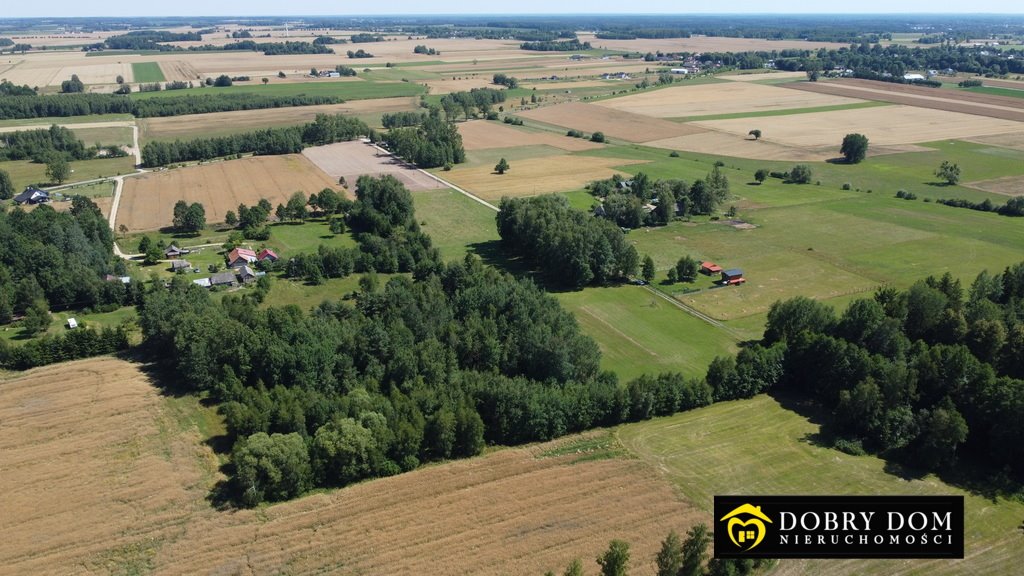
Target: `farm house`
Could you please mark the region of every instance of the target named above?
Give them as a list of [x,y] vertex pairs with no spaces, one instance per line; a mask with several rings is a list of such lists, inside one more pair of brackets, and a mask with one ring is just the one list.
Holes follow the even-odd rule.
[[734,269],[723,270],[721,273],[721,285],[738,285],[744,283],[745,281],[742,270],[734,268]]
[[50,197],[48,193],[37,188],[31,187],[27,187],[24,191],[14,197],[13,200],[16,204],[27,204],[31,205],[44,203],[50,201]]

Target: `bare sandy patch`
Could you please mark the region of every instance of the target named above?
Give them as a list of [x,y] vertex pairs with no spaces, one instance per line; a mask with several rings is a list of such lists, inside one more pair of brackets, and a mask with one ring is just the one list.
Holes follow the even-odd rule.
[[592,142],[588,140],[559,135],[548,132],[534,132],[515,128],[498,122],[481,120],[458,123],[458,128],[466,150],[475,150],[535,145],[548,145],[568,151],[579,151],[600,148],[602,144]]
[[612,167],[640,163],[635,160],[578,156],[549,156],[515,161],[508,172],[502,175],[494,174],[492,166],[460,167],[443,175],[445,179],[491,202],[497,202],[504,196],[529,196],[580,189],[593,180],[608,178],[615,174],[629,176]]
[[116,221],[118,227],[123,224],[131,231],[152,230],[171,225],[173,218],[173,205],[179,200],[202,203],[205,209],[207,222],[223,222],[227,211],[235,211],[240,203],[254,205],[262,198],[266,198],[274,205],[285,202],[295,191],[303,191],[308,195],[329,188],[340,189],[336,179],[332,179],[300,154],[277,156],[258,156],[150,173],[126,178]]
[[[760,117],[756,119],[757,128],[763,130],[763,140],[798,147],[838,146],[845,134],[856,132],[865,134],[873,145],[899,145],[955,138],[963,138],[1020,131],[1024,123],[955,112],[899,105],[812,113],[796,115]],[[744,136],[751,130],[751,119],[740,119],[697,121],[692,124],[709,129]]]
[[1010,176],[1000,178],[971,182],[963,184],[965,186],[988,192],[1010,196],[1020,196],[1024,195],[1024,177],[1020,176]]
[[864,101],[850,98],[798,91],[747,82],[728,82],[664,88],[596,102],[599,106],[661,118],[665,118],[793,109],[854,104]]
[[600,131],[609,137],[618,138],[632,142],[640,142],[697,133],[705,130],[696,126],[678,123],[593,104],[577,103],[573,102],[539,108],[520,113],[524,117],[559,126],[580,130],[589,133]]
[[344,176],[350,188],[354,187],[356,181],[360,175],[378,176],[389,174],[399,179],[411,191],[435,189],[446,187],[435,179],[366,143],[353,141],[303,149],[302,154],[329,176],[336,183]]

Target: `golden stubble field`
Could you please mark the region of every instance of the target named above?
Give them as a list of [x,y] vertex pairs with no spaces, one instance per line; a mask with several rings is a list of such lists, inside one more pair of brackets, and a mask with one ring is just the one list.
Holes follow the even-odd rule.
[[560,155],[512,161],[510,170],[501,176],[493,172],[493,166],[458,167],[452,171],[442,173],[445,179],[492,203],[498,201],[505,196],[515,197],[530,196],[581,189],[588,183],[595,180],[609,178],[615,174],[629,178],[628,174],[618,171],[613,167],[639,163],[629,159]]
[[116,218],[116,227],[124,225],[131,231],[155,230],[172,224],[174,204],[179,200],[202,203],[206,212],[206,221],[210,223],[223,222],[227,211],[235,211],[240,203],[254,205],[263,197],[275,205],[286,202],[294,192],[317,193],[325,188],[341,189],[333,180],[301,155],[292,155],[251,157],[150,173],[126,178]]
[[162,397],[140,365],[106,356],[41,368],[1,383],[0,395],[0,487],[4,494],[4,514],[0,522],[0,574],[321,574],[534,574],[563,569],[574,557],[581,557],[589,574],[598,570],[594,559],[614,537],[631,542],[631,575],[655,573],[654,558],[662,538],[671,528],[681,533],[697,522],[710,522],[710,516],[683,502],[658,472],[640,460],[617,458],[576,462],[578,455],[542,457],[560,442],[497,451],[487,456],[443,464],[255,510],[216,511],[205,501],[211,486],[221,478],[216,455],[204,444],[188,413],[190,400]]
[[699,84],[691,86],[681,85],[602,101],[595,103],[603,107],[660,118],[670,118],[807,108],[855,104],[864,101],[851,98],[791,90],[768,85],[756,84],[749,82],[729,82],[725,83]]
[[498,122],[482,120],[474,120],[457,124],[465,149],[468,151],[519,146],[540,145],[548,145],[568,151],[580,151],[601,148],[602,144],[592,142],[586,139],[574,138],[549,132],[529,131],[512,127]]
[[608,137],[617,138],[631,142],[642,142],[704,132],[703,128],[656,118],[594,104],[572,102],[557,105],[540,107],[520,113],[522,117],[562,127],[580,130],[589,134],[596,131],[601,131]]

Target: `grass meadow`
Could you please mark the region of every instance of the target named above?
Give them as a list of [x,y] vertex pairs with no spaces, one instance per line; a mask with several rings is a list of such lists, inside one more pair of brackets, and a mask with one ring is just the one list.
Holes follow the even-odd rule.
[[284,97],[301,95],[318,96],[334,96],[347,100],[415,96],[425,92],[425,88],[419,84],[407,82],[381,82],[359,81],[285,83],[275,84],[272,79],[269,84],[265,85],[258,81],[252,81],[248,83],[238,83],[229,87],[212,88],[208,87],[155,92],[133,93],[132,98],[143,99],[206,94],[258,94]]
[[132,63],[132,73],[135,82],[142,83],[164,82],[166,79],[158,63],[156,62],[141,62],[139,63]]
[[1020,527],[1024,514],[1024,503],[995,496],[988,497],[944,482],[933,475],[922,476],[873,456],[853,456],[819,445],[819,426],[805,416],[790,410],[771,397],[763,395],[747,400],[727,402],[673,416],[618,427],[616,435],[622,444],[637,456],[657,466],[687,500],[710,512],[715,494],[902,495],[965,495],[965,561],[927,560],[783,560],[773,574],[857,575],[862,574],[914,574],[934,576],[967,574],[1016,575],[1024,558]]

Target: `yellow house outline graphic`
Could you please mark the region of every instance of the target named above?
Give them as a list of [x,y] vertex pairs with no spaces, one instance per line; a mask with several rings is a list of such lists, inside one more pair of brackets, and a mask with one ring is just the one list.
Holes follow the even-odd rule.
[[[753,541],[746,550],[750,550],[760,544],[767,532],[763,522],[772,523],[771,519],[761,511],[761,507],[747,503],[736,508],[721,518],[720,521],[728,521],[726,529],[730,539],[737,547],[742,548],[749,541]],[[742,530],[737,533],[734,529],[735,526],[756,528],[756,530]],[[740,520],[739,515],[748,515],[753,517],[747,520]]]

